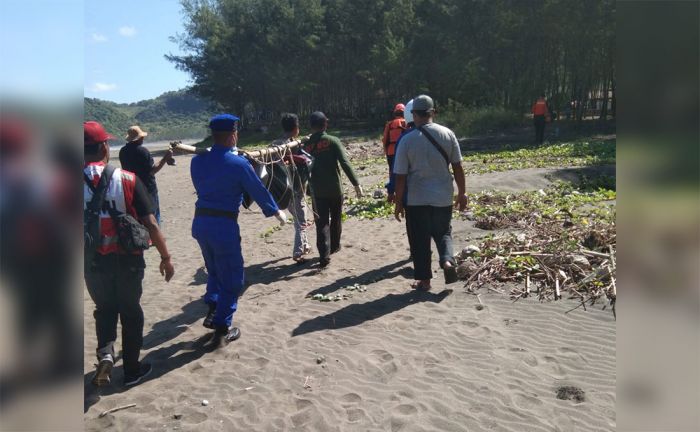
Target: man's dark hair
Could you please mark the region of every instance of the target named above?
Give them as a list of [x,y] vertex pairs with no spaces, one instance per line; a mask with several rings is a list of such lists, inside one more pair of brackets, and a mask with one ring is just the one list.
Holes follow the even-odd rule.
[[541,93],[540,96],[540,98],[545,98],[546,97],[544,93]]
[[102,143],[97,143],[84,146],[84,154],[85,158],[91,161],[96,161],[99,156],[101,155]]
[[212,131],[211,133],[214,141],[221,141],[227,139],[229,135],[230,135],[234,132],[232,131]]
[[299,119],[297,115],[292,113],[282,113],[281,124],[284,132],[292,132],[294,129],[299,127]]

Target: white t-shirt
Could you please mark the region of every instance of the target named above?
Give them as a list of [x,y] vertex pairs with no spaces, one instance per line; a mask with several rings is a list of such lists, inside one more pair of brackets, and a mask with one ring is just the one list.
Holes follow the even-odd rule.
[[[447,163],[442,155],[421,131],[416,128],[401,139],[397,149],[393,168],[395,173],[401,175],[407,175],[407,186],[408,190],[407,205],[414,206],[425,205],[439,207],[452,206],[454,193],[453,180]],[[461,163],[461,153],[458,141],[454,133],[450,129],[435,123],[428,123],[422,127],[435,139],[448,156],[450,163]]]

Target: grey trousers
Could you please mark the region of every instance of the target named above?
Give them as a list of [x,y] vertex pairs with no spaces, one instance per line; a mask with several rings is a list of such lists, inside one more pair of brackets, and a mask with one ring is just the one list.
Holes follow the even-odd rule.
[[306,214],[307,206],[304,192],[295,188],[292,202],[290,205],[289,210],[294,219],[294,226],[295,232],[293,250],[293,257],[296,258],[300,257],[309,251],[309,245],[307,231],[307,216]]

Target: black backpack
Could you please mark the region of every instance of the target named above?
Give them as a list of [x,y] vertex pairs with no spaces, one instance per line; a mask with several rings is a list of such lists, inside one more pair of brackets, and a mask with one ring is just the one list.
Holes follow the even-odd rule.
[[84,180],[93,193],[93,197],[86,205],[84,212],[84,264],[86,268],[90,268],[92,264],[101,241],[100,226],[100,212],[103,207],[107,188],[114,172],[114,167],[107,165],[104,170],[98,183],[97,187],[94,187],[88,176],[84,172]]
[[[114,172],[114,167],[107,165],[104,170],[97,187],[94,188],[88,177],[84,175],[87,184],[93,192],[93,199],[89,202],[84,211],[84,220],[85,252],[84,259],[85,265],[89,268],[92,264],[101,241],[100,228],[100,211],[104,206],[104,200],[107,188]],[[119,244],[125,252],[131,253],[148,249],[150,245],[150,236],[148,230],[132,216],[108,206],[108,211],[114,223],[118,238]]]

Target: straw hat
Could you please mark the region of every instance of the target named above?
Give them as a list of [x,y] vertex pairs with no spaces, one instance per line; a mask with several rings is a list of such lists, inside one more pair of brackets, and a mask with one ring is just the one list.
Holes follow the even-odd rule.
[[148,133],[144,131],[137,125],[133,126],[131,126],[128,130],[126,137],[127,142],[132,142],[145,137],[149,134]]

